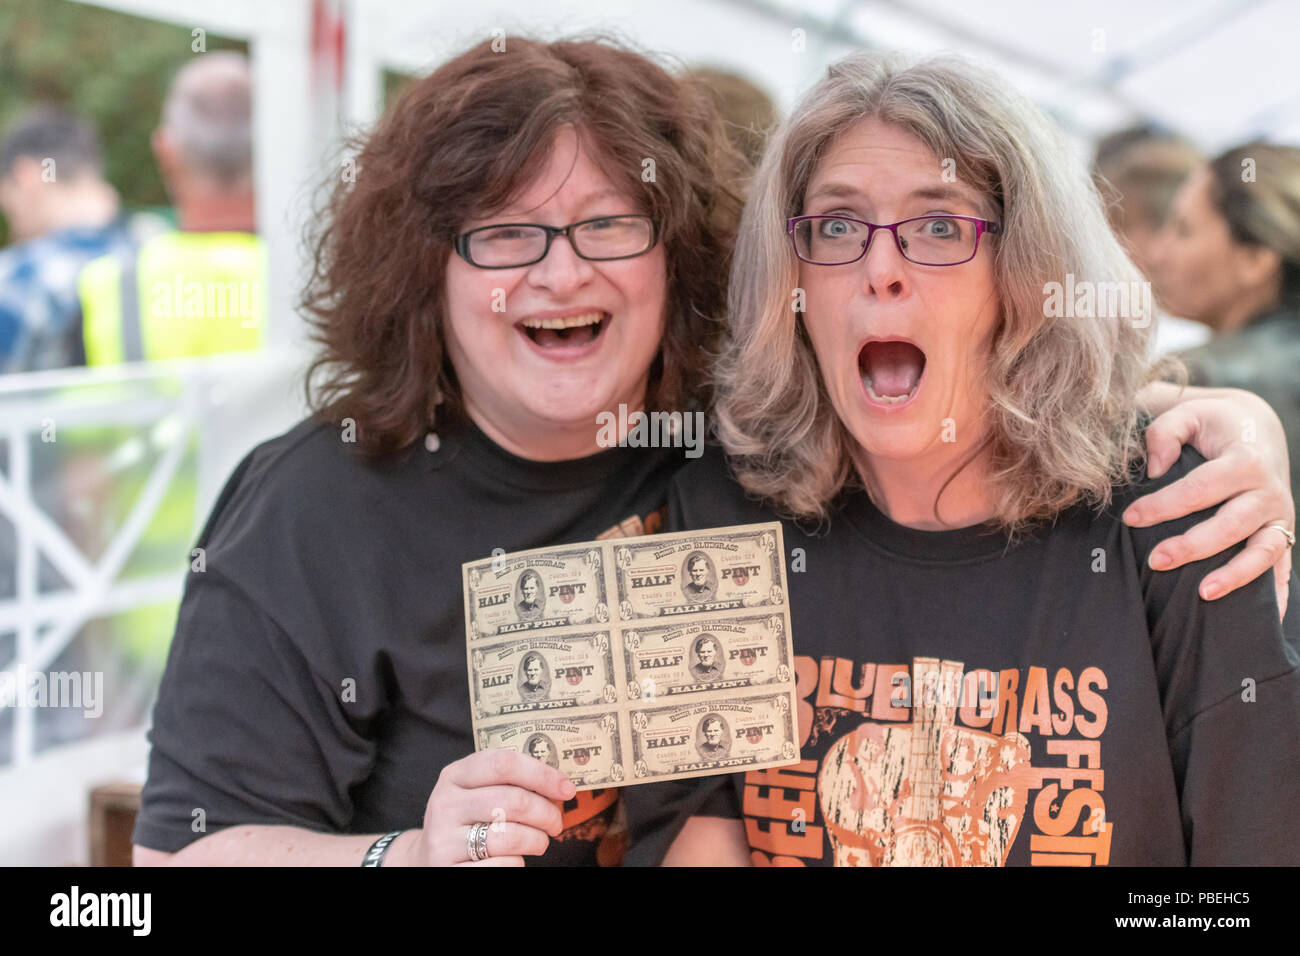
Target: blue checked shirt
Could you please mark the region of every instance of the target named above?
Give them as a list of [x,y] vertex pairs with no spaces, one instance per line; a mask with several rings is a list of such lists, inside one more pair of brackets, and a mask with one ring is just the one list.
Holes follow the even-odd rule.
[[0,250],[0,373],[31,371],[83,364],[77,279],[82,268],[93,259],[106,254],[128,253],[132,246],[130,236],[120,220],[105,227],[66,229]]

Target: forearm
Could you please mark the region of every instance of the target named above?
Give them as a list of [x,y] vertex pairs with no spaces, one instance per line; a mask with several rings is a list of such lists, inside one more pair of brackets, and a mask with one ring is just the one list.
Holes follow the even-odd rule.
[[1181,386],[1175,383],[1166,381],[1155,381],[1149,383],[1139,390],[1136,397],[1138,405],[1154,417],[1162,414],[1175,406],[1191,400],[1234,398],[1258,401],[1267,405],[1259,396],[1249,390],[1230,387]]
[[[165,865],[178,866],[359,866],[366,852],[381,834],[357,835],[339,835],[315,832],[291,826],[243,825],[225,829],[196,841],[168,858]],[[402,865],[406,850],[419,834],[412,829],[399,836],[389,848],[384,860],[384,866]]]
[[1176,405],[1189,400],[1226,397],[1230,395],[1252,394],[1238,389],[1191,386],[1180,386],[1172,382],[1156,381],[1147,384],[1136,394],[1138,405],[1153,416],[1159,416]]

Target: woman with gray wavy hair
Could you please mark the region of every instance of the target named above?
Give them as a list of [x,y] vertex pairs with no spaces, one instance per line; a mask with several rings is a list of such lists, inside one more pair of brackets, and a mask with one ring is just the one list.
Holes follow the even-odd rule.
[[[805,865],[1039,865],[1300,863],[1300,746],[1291,730],[1300,718],[1300,618],[1279,623],[1279,597],[1263,578],[1219,601],[1201,600],[1196,582],[1240,549],[1161,573],[1149,561],[1159,539],[1190,527],[1196,516],[1134,529],[1119,517],[1136,497],[1170,483],[1201,459],[1190,449],[1158,478],[1145,477],[1138,393],[1151,374],[1145,358],[1151,311],[1139,277],[1111,234],[1089,177],[1040,112],[995,77],[954,59],[910,63],[866,53],[840,62],[804,99],[769,147],[744,217],[731,290],[731,333],[717,374],[717,425],[723,449],[680,471],[670,490],[670,524],[689,529],[781,518],[792,555],[789,579],[802,761],[789,768],[679,787],[678,816],[653,834],[629,812],[644,850],[673,841],[666,862],[748,862]],[[1265,533],[1290,536],[1290,516]]]

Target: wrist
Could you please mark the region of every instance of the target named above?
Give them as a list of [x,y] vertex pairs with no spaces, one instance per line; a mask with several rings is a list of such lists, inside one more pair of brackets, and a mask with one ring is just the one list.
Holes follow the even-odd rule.
[[422,829],[416,828],[406,830],[399,835],[390,846],[384,859],[384,865],[392,867],[405,867],[418,865],[411,855],[420,838]]
[[368,846],[360,865],[367,868],[376,868],[382,866],[403,866],[397,845],[409,831],[390,831],[378,837]]
[[1180,389],[1172,383],[1157,380],[1146,383],[1137,393],[1136,400],[1139,407],[1153,418],[1158,417],[1178,402],[1180,395]]

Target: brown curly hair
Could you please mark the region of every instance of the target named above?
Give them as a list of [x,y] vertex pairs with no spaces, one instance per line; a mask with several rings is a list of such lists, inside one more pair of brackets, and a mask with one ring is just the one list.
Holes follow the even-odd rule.
[[[750,170],[728,140],[718,111],[706,93],[618,41],[602,38],[544,43],[510,36],[505,52],[493,52],[491,41],[482,42],[411,85],[366,138],[354,140],[356,173],[335,185],[312,242],[315,262],[301,304],[320,349],[304,380],[308,405],[321,420],[354,419],[359,450],[370,456],[390,455],[422,438],[438,417],[463,415],[459,389],[444,346],[442,292],[452,242],[464,222],[502,208],[541,171],[556,133],[567,125],[578,129],[604,172],[656,220],[666,255],[668,282],[666,331],[649,376],[648,410],[706,407],[706,375],[725,324],[726,285],[742,202],[738,192]],[[654,176],[642,176],[652,158]]]

